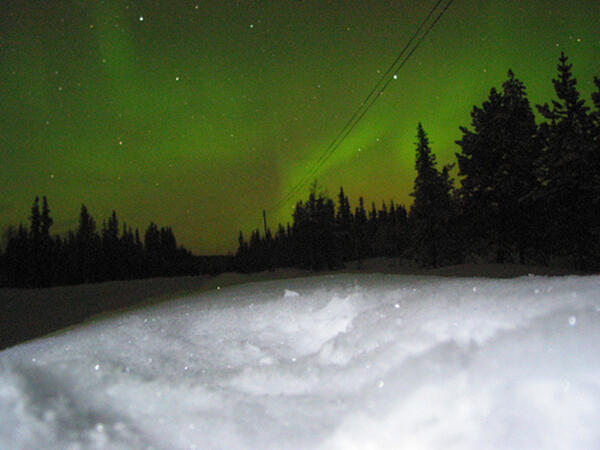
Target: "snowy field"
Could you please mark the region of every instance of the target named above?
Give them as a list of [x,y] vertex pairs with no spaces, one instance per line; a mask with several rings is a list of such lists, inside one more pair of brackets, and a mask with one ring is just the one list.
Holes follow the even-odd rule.
[[600,437],[600,277],[558,277],[528,276],[512,279],[425,277],[427,276],[347,273],[312,277],[273,280],[212,289],[164,303],[91,322],[0,352],[0,448],[22,448],[293,449],[386,449],[599,449]]

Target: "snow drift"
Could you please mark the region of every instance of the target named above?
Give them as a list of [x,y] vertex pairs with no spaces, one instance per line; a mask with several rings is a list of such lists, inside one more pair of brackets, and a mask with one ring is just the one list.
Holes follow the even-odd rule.
[[0,352],[0,447],[5,448],[390,448],[577,448],[600,449],[600,355],[600,277],[525,277],[509,280],[370,274],[340,274],[253,283],[204,292],[152,307],[101,320]]

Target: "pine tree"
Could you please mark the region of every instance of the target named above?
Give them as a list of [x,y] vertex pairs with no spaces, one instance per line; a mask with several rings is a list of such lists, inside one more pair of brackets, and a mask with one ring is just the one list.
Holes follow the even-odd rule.
[[298,266],[315,270],[320,270],[325,268],[332,269],[339,266],[341,258],[336,244],[335,233],[336,222],[334,202],[318,191],[316,181],[311,187],[309,198],[305,203],[301,201],[297,203],[293,215],[293,237],[295,245],[295,252]]
[[423,265],[436,267],[448,256],[446,250],[450,236],[448,232],[448,225],[452,216],[451,182],[448,176],[449,165],[441,174],[436,168],[436,159],[430,148],[429,139],[420,122],[417,129],[416,156],[415,166],[417,173],[412,194],[414,202],[410,212],[409,218],[413,232],[413,244],[417,261]]
[[29,240],[28,271],[28,279],[27,284],[30,286],[37,286],[41,285],[41,265],[40,256],[42,244],[41,217],[39,202],[39,197],[36,196],[31,211],[30,221]]
[[123,254],[119,239],[119,227],[116,213],[113,209],[112,213],[107,222],[103,222],[102,233],[103,269],[103,278],[111,280],[117,279],[122,277],[122,272]]
[[352,215],[349,201],[344,192],[343,187],[340,187],[340,191],[338,195],[338,207],[336,217],[336,221],[338,230],[337,237],[339,244],[343,261],[348,261],[352,259],[354,252],[354,244],[352,236]]
[[50,211],[48,203],[46,196],[44,195],[42,205],[41,222],[40,229],[41,235],[43,240],[50,239],[50,229],[54,222],[50,215]]
[[82,204],[79,219],[79,225],[75,237],[75,243],[76,247],[75,252],[75,272],[70,283],[84,283],[98,281],[99,277],[100,249],[100,239],[96,232],[96,225],[94,220],[89,213],[86,206]]
[[532,240],[532,213],[531,194],[537,186],[535,163],[539,156],[539,147],[536,140],[537,128],[534,115],[527,98],[524,84],[509,70],[507,80],[503,83],[501,92],[492,87],[488,99],[479,107],[474,107],[471,114],[473,131],[460,126],[463,136],[457,143],[462,149],[457,155],[459,174],[462,178],[459,194],[463,209],[463,216],[469,241],[477,243],[473,249],[478,253],[482,249],[495,249],[495,262],[504,262],[507,256],[516,250],[522,261],[527,246]]
[[597,241],[594,231],[597,205],[596,204],[598,189],[598,149],[594,144],[593,129],[593,117],[577,89],[577,81],[572,74],[572,67],[564,53],[561,53],[558,66],[558,78],[552,80],[557,98],[551,104],[538,105],[538,109],[547,121],[540,128],[540,135],[544,146],[542,158],[540,158],[539,171],[543,185],[539,196],[552,218],[548,236],[550,251],[556,256],[573,258],[575,265],[581,269],[588,269],[596,257]]
[[19,228],[9,227],[6,234],[6,247],[4,257],[5,270],[4,277],[6,286],[13,287],[25,287],[29,285],[30,281],[30,231],[20,223]]
[[50,235],[50,229],[54,222],[50,215],[50,210],[46,196],[44,196],[42,200],[42,210],[40,220],[40,241],[39,266],[38,270],[40,286],[49,286],[53,284],[54,272],[56,255],[54,244]]
[[362,196],[359,199],[359,205],[356,207],[354,217],[354,235],[353,239],[355,243],[355,258],[358,262],[360,268],[364,259],[370,257],[367,227],[367,217],[364,205],[364,200]]
[[[592,99],[595,109],[591,114],[593,125],[592,136],[593,144],[593,159],[592,163],[594,168],[593,170],[594,174],[593,180],[594,192],[594,207],[597,211],[600,206],[600,78],[594,76],[594,81],[597,91],[592,93]],[[597,215],[594,223],[600,225],[600,217]]]

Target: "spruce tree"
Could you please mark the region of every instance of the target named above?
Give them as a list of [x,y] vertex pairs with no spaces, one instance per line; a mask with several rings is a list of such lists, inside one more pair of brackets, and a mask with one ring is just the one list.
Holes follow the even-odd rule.
[[41,221],[40,229],[41,235],[43,240],[50,239],[50,229],[54,222],[50,215],[50,211],[48,203],[46,196],[44,196],[42,204]]
[[6,286],[13,287],[25,287],[29,285],[30,281],[30,231],[21,224],[16,228],[10,226],[6,233],[6,247],[4,257],[5,272],[4,277]]
[[597,205],[598,182],[598,150],[593,137],[593,117],[577,89],[577,82],[572,73],[572,67],[564,53],[561,53],[558,66],[558,78],[552,80],[557,99],[552,100],[552,105],[538,105],[538,109],[547,121],[540,128],[540,136],[544,146],[542,158],[540,158],[539,171],[543,185],[539,196],[547,211],[550,227],[548,231],[549,250],[556,256],[572,258],[579,269],[590,269],[593,262],[598,244],[597,235],[594,231]]
[[431,150],[428,137],[420,122],[417,129],[416,158],[415,166],[417,173],[414,185],[414,189],[411,194],[414,198],[414,202],[410,212],[409,218],[413,232],[413,245],[417,261],[424,266],[438,267],[444,259],[449,257],[446,250],[451,237],[448,232],[448,226],[453,214],[452,210],[451,183],[448,173],[450,167],[448,165],[441,174],[436,167],[436,159]]
[[338,207],[336,217],[337,229],[337,239],[339,242],[342,258],[344,261],[348,261],[352,259],[354,252],[354,243],[352,237],[352,215],[349,201],[344,192],[343,187],[340,187],[340,191],[338,195]]
[[54,222],[50,215],[50,210],[46,196],[44,196],[42,200],[42,209],[40,219],[40,251],[38,261],[39,259],[39,281],[41,286],[50,286],[53,282],[56,256],[54,243],[50,235],[50,229]]
[[360,268],[364,259],[369,257],[369,246],[367,228],[367,216],[362,195],[359,199],[359,205],[355,208],[353,236],[354,243],[354,260],[355,258],[358,262]]
[[293,237],[295,245],[295,253],[299,267],[321,270],[325,268],[332,269],[339,266],[341,258],[335,237],[336,219],[334,202],[323,193],[317,191],[316,181],[311,187],[309,197],[306,202],[297,202],[293,215]]
[[475,106],[471,114],[471,130],[460,126],[463,136],[457,143],[462,150],[457,155],[459,174],[462,178],[459,194],[463,210],[463,219],[467,240],[475,245],[469,250],[486,253],[490,247],[495,251],[495,262],[504,262],[507,256],[516,251],[523,263],[525,249],[532,240],[532,204],[531,195],[537,185],[535,163],[539,156],[539,147],[536,140],[537,128],[534,115],[527,98],[524,84],[509,70],[507,80],[503,83],[501,92],[492,87],[488,99],[479,107]]
[[32,207],[30,219],[30,238],[33,243],[35,248],[41,239],[42,231],[41,232],[42,223],[40,210],[39,205],[39,197],[35,197],[34,203]]
[[122,268],[123,258],[123,254],[119,239],[119,226],[116,211],[113,210],[112,213],[107,222],[103,222],[102,233],[103,269],[103,277],[110,280],[121,278],[123,270]]
[[32,207],[30,219],[29,245],[28,266],[28,280],[27,284],[31,286],[41,286],[41,265],[40,256],[42,248],[42,223],[39,205],[39,197],[36,196]]
[[[593,181],[595,190],[594,195],[594,201],[595,209],[597,210],[600,203],[600,78],[594,76],[594,83],[596,87],[596,91],[591,94],[592,101],[596,109],[591,114],[593,125],[592,136],[593,144],[593,158],[594,174]],[[598,224],[600,217],[597,216],[595,223]]]
[[75,272],[70,283],[84,283],[98,281],[99,276],[100,250],[100,240],[96,232],[96,225],[94,220],[88,211],[86,206],[82,204],[79,219],[79,225],[75,237],[75,243],[76,247],[75,252]]

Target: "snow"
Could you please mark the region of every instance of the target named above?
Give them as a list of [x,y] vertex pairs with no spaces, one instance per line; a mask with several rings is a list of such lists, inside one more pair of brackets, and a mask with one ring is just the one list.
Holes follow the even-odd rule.
[[600,449],[600,355],[600,276],[551,277],[530,275],[512,279],[468,278],[370,273],[338,273],[313,277],[287,278],[233,285],[233,277],[204,284],[204,291],[117,315],[110,315],[0,352],[0,448],[140,448],[171,449],[319,448],[323,449],[404,448],[418,449],[561,448]]

